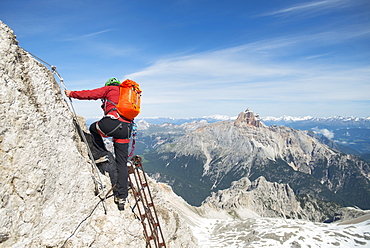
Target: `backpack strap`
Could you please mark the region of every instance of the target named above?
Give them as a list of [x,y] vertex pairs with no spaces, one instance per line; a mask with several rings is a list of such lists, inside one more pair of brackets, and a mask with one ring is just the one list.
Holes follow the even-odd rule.
[[108,99],[104,99],[103,102],[104,100],[104,109],[105,115],[106,115],[111,112],[115,110],[117,110],[117,108],[115,107],[111,109],[107,112],[106,111],[106,103],[108,102],[114,105],[115,106],[118,104],[116,103],[115,103],[112,101]]
[[[109,111],[105,113],[105,117],[106,116],[116,119],[117,119],[123,122],[129,123],[133,123],[135,121],[126,118],[118,113],[117,108],[115,107],[109,110]],[[117,104],[112,101],[108,99],[104,99],[104,105],[105,103],[104,109],[105,107],[104,112],[105,112],[106,106],[106,102],[110,102],[111,104],[115,105]],[[118,116],[115,116],[108,113],[112,112],[113,111],[116,111],[117,115]]]
[[105,99],[105,101],[112,103],[114,105],[118,104],[116,103],[115,103],[112,101],[108,99]]

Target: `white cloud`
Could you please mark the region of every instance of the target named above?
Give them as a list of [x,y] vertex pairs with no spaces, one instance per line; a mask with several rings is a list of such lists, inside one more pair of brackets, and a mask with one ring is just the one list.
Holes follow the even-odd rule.
[[114,29],[105,29],[107,30],[103,30],[87,34],[78,36],[77,37],[69,38],[65,39],[65,41],[68,41],[79,40],[87,38],[98,35],[102,34],[107,32],[114,31]]
[[323,134],[322,135],[329,139],[333,139],[334,137],[334,133],[331,131],[327,129],[319,129],[316,127],[317,128],[313,128],[313,131],[319,134]]
[[248,90],[263,95],[280,93],[276,97],[287,94],[294,98],[303,96],[293,94],[298,92],[313,93],[306,96],[311,99],[321,91],[325,94],[345,90],[344,95],[335,95],[325,96],[333,99],[344,98],[349,99],[368,98],[352,85],[368,88],[366,83],[369,77],[370,68],[352,68],[346,65],[317,65],[298,60],[279,62],[271,58],[260,56],[260,51],[270,49],[268,57],[273,57],[276,50],[281,53],[281,43],[273,40],[269,47],[267,42],[261,42],[260,46],[256,43],[227,49],[162,60],[143,70],[126,76],[133,79],[144,82],[145,87],[151,90],[170,91],[177,91],[183,94],[190,91],[205,92],[212,90],[212,95],[206,98],[217,96],[218,88],[222,94],[231,91],[235,97]]
[[348,4],[348,0],[325,0],[321,1],[316,1],[300,4],[293,5],[289,7],[275,11],[263,14],[262,16],[282,15],[283,14],[287,15],[288,14],[297,14],[297,13],[306,15],[328,9],[332,11],[333,8],[338,7],[342,7]]
[[[267,109],[269,104],[278,105],[293,109],[306,103],[306,108],[314,108],[313,102],[320,103],[321,110],[328,109],[334,109],[335,104],[338,108],[347,101],[370,101],[370,86],[368,82],[370,75],[370,66],[360,67],[334,60],[330,61],[330,53],[323,54],[329,60],[324,63],[314,63],[322,56],[312,56],[308,59],[309,55],[304,54],[301,59],[290,59],[291,53],[298,49],[307,49],[307,45],[317,43],[328,38],[331,34],[321,33],[311,36],[308,41],[306,36],[294,36],[251,43],[241,46],[189,55],[163,59],[140,71],[124,76],[140,83],[143,89],[143,107],[152,113],[158,109],[168,113],[176,113],[176,109],[181,109],[185,115],[189,115],[195,108],[205,114],[224,114],[237,106],[242,110],[254,103],[261,106],[264,102]],[[204,112],[209,108],[218,109],[220,112]],[[304,114],[316,115],[312,111]],[[157,112],[147,116],[160,115]],[[329,38],[335,42],[340,42],[333,38]],[[292,113],[285,110],[285,114]]]

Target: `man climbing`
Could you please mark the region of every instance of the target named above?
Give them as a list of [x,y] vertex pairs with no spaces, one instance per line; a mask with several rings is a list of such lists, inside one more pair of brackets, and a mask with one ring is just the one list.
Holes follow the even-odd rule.
[[100,120],[91,124],[89,129],[93,139],[93,144],[95,152],[94,157],[96,163],[108,162],[108,152],[103,141],[102,137],[113,137],[115,158],[117,169],[117,181],[115,189],[114,201],[118,206],[118,210],[124,210],[124,206],[128,195],[128,173],[127,164],[128,150],[131,133],[132,121],[129,120],[119,115],[115,106],[118,102],[120,91],[120,81],[115,78],[110,78],[103,87],[91,90],[74,91],[64,90],[67,97],[75,98],[81,100],[93,100],[102,99],[102,104],[101,106],[104,112],[104,117]]

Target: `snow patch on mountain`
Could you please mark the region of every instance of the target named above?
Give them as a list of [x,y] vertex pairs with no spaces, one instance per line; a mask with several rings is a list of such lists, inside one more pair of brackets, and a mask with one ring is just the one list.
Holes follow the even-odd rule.
[[210,219],[204,218],[200,221],[201,225],[193,227],[194,234],[198,240],[199,247],[215,247],[252,247],[256,248],[263,247],[280,247],[284,248],[299,247],[305,248],[312,247],[369,247],[370,243],[370,233],[368,228],[370,224],[370,215],[367,215],[367,220],[359,223],[343,224],[339,223],[333,224],[314,223],[309,221],[274,218],[251,218],[243,220],[231,219]]
[[262,117],[260,118],[264,121],[275,121],[279,122],[282,121],[290,123],[288,122],[293,122],[306,121],[313,120],[320,121],[318,120],[325,121],[323,120],[330,121],[353,121],[370,120],[370,117],[365,117],[367,118],[361,117],[347,116],[343,116],[323,117],[319,117],[305,116],[301,117],[301,116],[296,117],[283,115],[284,116],[276,117],[270,116]]
[[249,208],[241,208],[237,210],[239,214],[243,212],[243,217],[236,215],[233,211],[217,208],[210,208],[206,206],[198,207],[193,207],[188,204],[180,197],[173,193],[170,186],[162,183],[161,197],[172,205],[189,226],[198,242],[198,248],[251,247],[255,248],[266,247],[300,247],[304,248],[313,247],[369,247],[370,243],[370,232],[368,228],[370,225],[370,210],[367,214],[352,220],[327,224],[294,219],[272,218],[261,217]]

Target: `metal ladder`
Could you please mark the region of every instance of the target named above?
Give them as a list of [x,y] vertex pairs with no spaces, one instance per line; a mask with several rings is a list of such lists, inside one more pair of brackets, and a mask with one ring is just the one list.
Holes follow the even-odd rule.
[[141,161],[141,157],[135,155],[129,162],[128,169],[130,186],[134,196],[135,200],[135,205],[136,206],[132,207],[133,212],[136,208],[138,213],[137,215],[140,220],[142,224],[144,231],[144,235],[147,241],[147,247],[154,247],[158,248],[162,247],[166,247],[163,235],[155,208],[152,196],[150,191],[148,182]]

